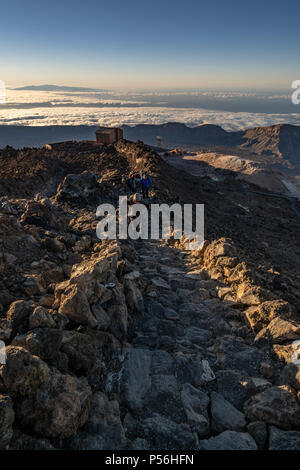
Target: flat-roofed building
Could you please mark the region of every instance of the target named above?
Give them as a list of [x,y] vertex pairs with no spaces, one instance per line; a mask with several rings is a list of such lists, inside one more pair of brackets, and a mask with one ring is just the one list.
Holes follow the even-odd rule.
[[99,127],[96,131],[96,142],[100,144],[111,144],[123,138],[123,129],[121,128],[100,127]]

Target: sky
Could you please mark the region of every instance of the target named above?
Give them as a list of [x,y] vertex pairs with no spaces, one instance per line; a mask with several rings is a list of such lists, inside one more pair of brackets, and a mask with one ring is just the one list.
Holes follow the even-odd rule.
[[118,89],[144,90],[151,89],[185,90],[198,88],[205,89],[289,89],[292,81],[300,78],[300,4],[299,0],[253,0],[249,2],[233,0],[222,1],[180,0],[116,0],[112,1],[94,0],[55,0],[44,2],[33,0],[12,0],[1,2],[0,55],[0,78],[9,86],[49,83],[53,84]]

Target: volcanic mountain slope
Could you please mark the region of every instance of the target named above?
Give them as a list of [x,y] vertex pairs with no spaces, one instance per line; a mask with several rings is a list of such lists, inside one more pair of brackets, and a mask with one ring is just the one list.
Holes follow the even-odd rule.
[[[271,163],[283,163],[283,160],[294,165],[300,165],[300,126],[284,125],[286,124],[267,127],[258,127],[244,131],[234,132],[226,132],[219,126],[207,124],[191,128],[179,123],[168,123],[161,125],[138,125],[134,127],[124,126],[124,132],[126,137],[133,140],[140,139],[149,144],[155,145],[157,142],[157,136],[161,136],[163,145],[194,147],[224,147],[241,149],[249,151],[249,156],[257,155],[265,158],[264,161]],[[274,157],[272,160],[266,157]]]
[[[6,364],[0,366],[0,448],[19,449],[215,449],[300,448],[299,366],[293,363],[293,341],[300,338],[299,264],[300,260],[298,202],[293,207],[288,200],[266,196],[256,186],[231,178],[218,182],[205,178],[196,178],[168,165],[153,150],[141,143],[134,144],[123,140],[97,151],[85,144],[72,145],[59,152],[42,149],[3,150],[0,155],[0,228],[1,250],[0,275],[0,338],[6,344]],[[96,206],[102,202],[118,203],[119,196],[128,193],[124,178],[129,174],[143,171],[150,172],[154,183],[151,195],[156,203],[205,203],[206,243],[196,252],[185,251],[185,240],[126,240],[99,241],[96,236]]]
[[245,148],[256,154],[263,155],[272,155],[276,157],[280,160],[284,160],[290,163],[290,164],[300,166],[300,126],[284,125],[277,125],[263,128],[259,127],[247,130],[243,135],[244,142],[241,146],[241,148]]
[[222,154],[221,152],[191,152],[179,151],[176,149],[168,152],[161,152],[162,158],[176,168],[184,170],[192,175],[205,177],[207,176],[219,181],[230,174],[231,176],[251,183],[273,192],[284,195],[287,197],[294,197],[300,200],[300,187],[299,182],[296,177],[284,171],[280,171],[265,163],[251,160],[235,155]]

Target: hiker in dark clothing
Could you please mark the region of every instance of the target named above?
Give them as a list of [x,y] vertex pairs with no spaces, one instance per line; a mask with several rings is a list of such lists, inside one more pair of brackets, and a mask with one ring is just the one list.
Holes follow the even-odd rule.
[[152,184],[152,180],[149,175],[145,174],[144,173],[140,181],[140,183],[142,188],[143,198],[149,198],[149,190]]
[[127,183],[131,191],[131,192],[135,193],[136,191],[136,176],[133,174],[131,174],[127,181]]

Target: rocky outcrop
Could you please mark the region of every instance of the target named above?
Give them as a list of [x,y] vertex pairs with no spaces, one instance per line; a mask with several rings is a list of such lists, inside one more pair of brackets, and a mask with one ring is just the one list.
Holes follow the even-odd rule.
[[23,348],[18,346],[8,346],[6,349],[6,365],[0,365],[0,392],[8,393],[13,397],[17,397],[22,396],[33,395],[49,377],[49,369],[46,363],[42,361],[39,357],[32,355],[30,352]]
[[117,400],[108,400],[107,396],[101,392],[97,392],[92,396],[89,417],[86,423],[79,433],[70,441],[70,448],[76,450],[114,450],[115,448],[122,449],[125,447],[126,443],[125,433],[121,422],[120,415],[119,404]]
[[30,397],[24,398],[17,403],[16,410],[16,415],[19,422],[26,426],[38,435],[51,438],[55,437],[62,439],[72,436],[76,433],[77,429],[84,425],[88,418],[91,394],[91,390],[85,378],[78,378],[67,375],[64,375],[53,369],[47,382],[44,382],[35,395]]
[[47,229],[54,229],[62,231],[65,231],[67,226],[67,219],[66,215],[55,206],[53,206],[51,200],[48,198],[41,198],[36,200],[27,202],[25,208],[24,212],[20,219],[21,223],[33,225],[41,227]]
[[61,202],[91,203],[96,203],[99,196],[99,186],[95,174],[87,171],[85,171],[80,174],[70,174],[66,176],[62,182],[58,187],[56,197],[56,201]]
[[253,397],[245,403],[244,409],[247,416],[251,421],[262,421],[268,424],[272,424],[281,428],[289,430],[294,427],[298,428],[300,425],[300,407],[296,396],[291,389],[286,386],[281,386],[279,387],[272,387]]

